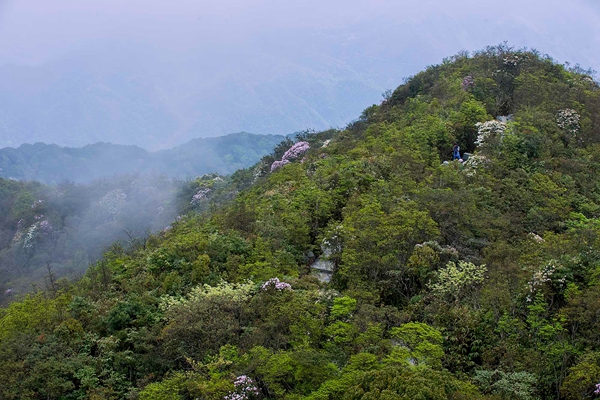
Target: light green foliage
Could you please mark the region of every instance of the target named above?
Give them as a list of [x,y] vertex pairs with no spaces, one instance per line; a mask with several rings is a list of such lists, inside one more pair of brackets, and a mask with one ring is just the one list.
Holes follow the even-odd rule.
[[7,308],[0,309],[0,341],[14,335],[22,333],[31,333],[39,332],[52,326],[52,324],[60,320],[64,313],[69,300],[69,296],[63,295],[55,299],[50,299],[46,298],[40,293],[27,296],[24,300],[10,304]]
[[231,284],[222,280],[217,286],[211,286],[206,284],[192,288],[184,298],[180,298],[169,296],[161,297],[161,308],[166,311],[172,308],[183,307],[187,307],[191,304],[218,299],[226,299],[230,301],[240,303],[248,300],[252,294],[256,291],[257,287],[253,282],[249,281],[245,283],[235,284]]
[[[359,286],[361,281],[366,281],[375,283],[385,280],[390,272],[397,271],[402,274],[406,263],[414,246],[424,239],[434,238],[438,233],[436,224],[425,211],[419,210],[415,203],[401,200],[397,203],[388,205],[379,203],[376,199],[365,198],[345,211],[349,214],[346,218],[345,229],[344,251],[339,272],[340,278],[346,281],[349,286]],[[386,287],[379,287],[380,291]]]
[[429,287],[434,295],[440,298],[446,298],[458,300],[466,296],[476,289],[478,285],[484,282],[487,269],[485,265],[477,265],[462,260],[457,263],[451,261],[446,264],[446,266],[437,272],[433,283],[430,284]]
[[308,399],[342,399],[346,400],[371,399],[407,400],[418,399],[482,399],[477,390],[473,385],[458,380],[446,372],[435,371],[425,367],[385,367],[373,371],[360,373],[352,372],[345,374],[338,380],[334,382],[327,382],[314,394]]
[[386,361],[392,363],[393,361],[403,357],[412,364],[420,365],[422,364],[427,365],[433,368],[440,368],[443,355],[442,342],[443,341],[441,333],[435,329],[425,324],[411,322],[390,330],[390,336],[398,341],[396,347]]
[[331,309],[330,317],[333,319],[344,318],[349,316],[355,310],[356,306],[356,300],[347,296],[342,296],[344,297],[339,297],[334,299],[333,307]]
[[181,399],[180,393],[183,385],[186,380],[186,377],[184,373],[178,373],[171,377],[167,377],[160,382],[152,383],[146,386],[143,391],[141,391],[139,396],[140,400],[174,400]]
[[459,112],[457,113],[451,118],[454,125],[456,140],[461,144],[461,148],[465,151],[471,152],[474,150],[478,132],[476,124],[489,120],[489,116],[484,105],[480,102],[472,98],[471,98],[461,103]]

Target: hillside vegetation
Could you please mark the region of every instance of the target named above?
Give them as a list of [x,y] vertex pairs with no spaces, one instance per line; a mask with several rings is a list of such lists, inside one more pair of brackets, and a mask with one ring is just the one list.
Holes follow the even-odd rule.
[[[186,194],[201,212],[188,214],[167,230],[127,249],[115,246],[77,282],[30,295],[0,311],[0,397],[8,399],[458,399],[593,399],[600,379],[600,154],[600,89],[587,71],[564,67],[533,51],[516,51],[501,45],[470,56],[463,53],[417,74],[343,130],[300,135],[298,144],[283,143],[253,168],[239,171],[226,179],[211,176],[196,180]],[[316,258],[331,262],[334,268],[330,283],[320,282],[309,269]],[[448,161],[454,141],[473,154],[465,163]]]

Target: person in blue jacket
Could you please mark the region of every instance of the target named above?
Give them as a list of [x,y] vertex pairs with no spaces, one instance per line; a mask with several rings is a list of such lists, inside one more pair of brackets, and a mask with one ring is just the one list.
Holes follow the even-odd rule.
[[452,158],[453,162],[455,160],[460,160],[460,147],[458,143],[455,143],[453,149],[453,153]]

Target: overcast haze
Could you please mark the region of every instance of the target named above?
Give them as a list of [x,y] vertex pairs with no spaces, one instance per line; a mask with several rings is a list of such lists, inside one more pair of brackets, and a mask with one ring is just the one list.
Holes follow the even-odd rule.
[[119,1],[32,0],[0,1],[0,147],[38,141],[75,146],[101,141],[138,145],[150,149],[170,147],[195,137],[214,136],[240,131],[270,134],[285,134],[308,128],[321,129],[345,125],[371,104],[379,101],[384,90],[394,88],[406,77],[461,50],[476,50],[505,41],[516,47],[533,47],[561,62],[567,61],[595,69],[600,68],[600,10],[596,1],[402,1],[315,1],[289,2],[280,0],[246,1],[139,0]]

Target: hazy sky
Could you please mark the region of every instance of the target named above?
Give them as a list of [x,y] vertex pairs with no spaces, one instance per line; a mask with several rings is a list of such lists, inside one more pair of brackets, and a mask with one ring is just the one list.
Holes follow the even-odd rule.
[[[380,94],[401,84],[403,79],[462,50],[477,50],[506,41],[513,46],[535,48],[561,62],[569,62],[600,71],[600,0],[512,0],[496,1],[474,0],[301,0],[0,0],[0,68],[5,67],[0,79],[0,146],[39,141],[76,145],[102,140],[160,148],[177,144],[193,137],[218,135],[240,131],[285,134],[307,128],[323,129],[343,125],[359,115],[362,109],[381,100]],[[10,101],[17,95],[22,102]]]
[[[207,45],[240,43],[260,34],[270,33],[276,36],[278,31],[322,29],[333,29],[383,17],[402,23],[434,20],[443,16],[448,30],[466,29],[467,33],[474,35],[485,28],[485,21],[492,23],[505,19],[511,19],[527,26],[540,35],[532,45],[552,47],[556,57],[573,57],[577,63],[597,61],[596,54],[586,55],[585,51],[596,53],[599,47],[590,47],[600,44],[600,2],[596,0],[519,0],[492,1],[470,0],[451,1],[443,0],[372,0],[368,1],[346,0],[307,0],[297,1],[275,0],[100,0],[0,0],[0,62],[39,63],[102,40],[118,40],[125,43],[151,44],[157,48],[168,47],[175,51],[183,51]],[[529,43],[520,43],[519,32],[492,32],[497,40],[492,45],[512,38],[518,47]],[[480,34],[487,39],[491,33],[485,31]],[[471,37],[472,42],[477,42],[477,37]]]

